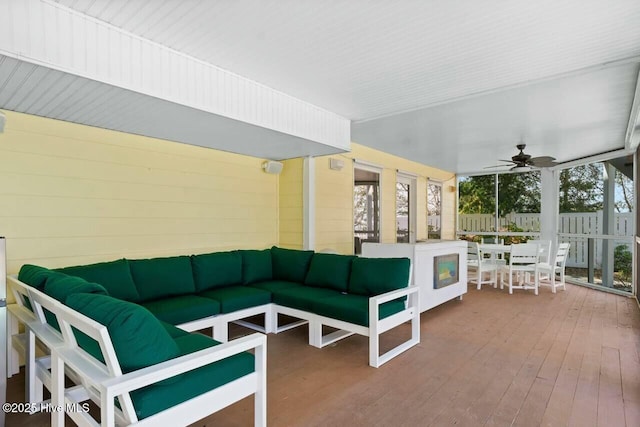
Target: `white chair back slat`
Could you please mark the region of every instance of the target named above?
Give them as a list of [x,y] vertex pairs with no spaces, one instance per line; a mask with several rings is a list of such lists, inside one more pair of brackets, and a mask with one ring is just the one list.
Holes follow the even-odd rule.
[[479,253],[478,244],[474,242],[468,242],[467,245],[467,261],[473,261],[477,262],[479,258]]
[[564,266],[568,257],[568,255],[570,247],[570,243],[561,243],[558,247],[555,260],[556,264],[561,265],[564,269]]
[[540,245],[540,262],[550,262],[552,253],[551,250],[551,240],[528,240],[527,243],[536,244]]
[[[512,294],[514,289],[530,289],[534,290],[535,295],[538,295],[538,286],[539,280],[538,269],[540,257],[540,245],[537,243],[526,243],[522,244],[512,244],[510,250],[510,256],[509,265],[503,269],[508,272],[508,279],[509,293]],[[532,274],[534,279],[533,284],[525,283],[526,276]],[[519,284],[514,284],[513,280],[514,273],[519,273]],[[501,290],[503,287],[503,283],[501,280]],[[525,272],[526,274],[522,276]]]
[[[570,248],[570,243],[560,243],[558,246],[553,262],[548,262],[540,264],[539,269],[539,273],[546,281],[545,285],[549,285],[554,293],[556,292],[556,288],[560,287],[564,290],[566,290],[565,281],[565,267]],[[559,281],[556,280],[556,275],[559,275]]]
[[540,258],[540,246],[536,243],[527,243],[523,244],[515,244],[511,245],[510,256],[510,265],[526,265],[531,264],[538,263]]
[[[497,275],[498,265],[494,259],[486,258],[478,243],[474,242],[468,242],[468,255],[467,268],[475,270],[475,276],[468,278],[469,282],[477,284],[477,289],[480,290],[483,284],[493,284],[494,287],[497,287]],[[491,276],[487,281],[484,277],[487,272]]]

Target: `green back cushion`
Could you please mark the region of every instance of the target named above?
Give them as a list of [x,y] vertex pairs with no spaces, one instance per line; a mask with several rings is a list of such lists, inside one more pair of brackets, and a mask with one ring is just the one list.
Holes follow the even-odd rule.
[[[46,268],[28,264],[24,264],[21,268],[18,275],[18,280],[43,292],[46,281],[50,275],[55,274],[55,272]],[[27,309],[32,310],[32,306],[28,297],[24,297],[23,303]]]
[[246,285],[257,282],[272,280],[272,258],[270,249],[263,250],[244,250],[240,251],[242,258],[242,283]]
[[191,261],[189,256],[178,256],[173,257],[133,260],[128,261],[134,281],[142,302],[174,295],[179,295],[195,293],[195,287],[191,265]]
[[357,258],[353,260],[348,290],[350,293],[369,296],[382,294],[390,291],[407,287],[409,278],[410,268],[410,260],[407,258]]
[[177,357],[180,353],[178,346],[157,318],[142,306],[103,295],[97,295],[80,293],[71,295],[67,299],[68,306],[107,327],[118,360],[123,371],[128,372],[146,367]]
[[102,286],[96,283],[88,282],[80,277],[70,276],[62,273],[54,272],[54,274],[50,275],[44,287],[44,293],[61,302],[64,304],[69,296],[73,294],[80,293],[95,294],[108,295],[107,290]]
[[237,251],[222,252],[198,255],[192,255],[191,260],[196,290],[199,292],[214,288],[240,284],[242,283],[242,255]]
[[280,248],[273,246],[271,250],[273,270],[273,278],[277,280],[285,280],[300,283],[304,283],[311,260],[314,253],[313,251],[305,251]]
[[304,283],[305,285],[319,287],[324,287],[334,289],[343,292],[347,292],[352,261],[355,257],[351,256],[330,254],[315,253],[312,258]]
[[101,284],[108,292],[110,296],[128,301],[137,302],[140,298],[132,277],[128,261],[125,259],[121,259],[113,261],[79,266],[66,267],[56,270],[66,274],[80,277],[88,281]]
[[24,264],[21,268],[18,275],[18,280],[31,286],[39,290],[43,290],[46,281],[49,276],[55,273],[51,270],[38,266],[28,264]]

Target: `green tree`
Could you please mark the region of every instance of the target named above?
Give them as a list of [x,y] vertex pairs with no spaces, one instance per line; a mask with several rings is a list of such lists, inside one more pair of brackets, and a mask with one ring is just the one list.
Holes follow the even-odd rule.
[[532,171],[534,172],[511,174],[503,174],[499,176],[499,198],[498,205],[499,215],[503,216],[511,212],[526,213],[540,213],[540,207],[541,190],[540,181],[540,171]]
[[[535,213],[540,212],[540,175],[538,171],[525,173],[511,174],[501,174],[498,178],[499,193],[498,206],[499,215],[503,216],[511,212],[528,213]],[[495,210],[495,174],[462,178],[459,183],[459,205],[461,214],[493,214]]]
[[462,214],[490,214],[495,212],[495,204],[494,191],[495,187],[494,175],[485,175],[481,176],[463,177],[459,183],[459,212]]
[[561,170],[559,178],[559,209],[560,213],[584,212],[594,212],[603,209],[603,191],[602,187],[603,177],[603,168],[601,163],[594,163]]
[[618,170],[616,170],[615,178],[616,184],[616,196],[615,207],[618,212],[633,212],[634,198],[633,180],[628,178],[628,177]]

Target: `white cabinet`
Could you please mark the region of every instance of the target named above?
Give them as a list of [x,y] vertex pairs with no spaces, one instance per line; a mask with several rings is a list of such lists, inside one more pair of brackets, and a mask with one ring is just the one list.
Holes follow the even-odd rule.
[[[461,299],[463,294],[467,292],[467,241],[434,240],[415,244],[400,244],[364,243],[362,247],[362,257],[406,257],[411,259],[412,269],[412,285],[420,287],[420,311],[422,312],[457,297]],[[434,271],[440,266],[440,274],[436,275]]]

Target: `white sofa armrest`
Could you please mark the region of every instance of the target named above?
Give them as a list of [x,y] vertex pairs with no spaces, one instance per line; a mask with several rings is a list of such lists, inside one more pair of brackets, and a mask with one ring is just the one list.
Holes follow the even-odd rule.
[[266,335],[255,333],[248,336],[243,337],[212,347],[131,372],[118,377],[112,377],[99,384],[112,395],[118,395],[132,391],[221,360],[246,351],[259,348],[266,349]]
[[370,304],[380,305],[386,302],[394,300],[400,298],[404,296],[408,296],[412,294],[418,294],[419,288],[415,286],[410,286],[408,287],[391,291],[381,294],[370,297]]
[[[420,341],[420,334],[419,319],[420,315],[419,306],[419,287],[413,286],[408,287],[374,296],[369,299],[369,364],[373,367],[378,367],[413,346],[417,345]],[[379,353],[379,340],[381,334],[408,321],[411,321],[411,338],[403,343],[381,355]],[[407,295],[409,300],[406,309],[383,319],[379,319],[379,308],[381,304],[403,297]]]

